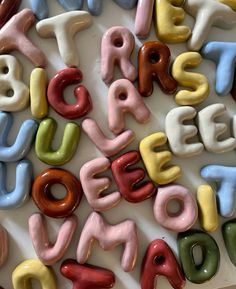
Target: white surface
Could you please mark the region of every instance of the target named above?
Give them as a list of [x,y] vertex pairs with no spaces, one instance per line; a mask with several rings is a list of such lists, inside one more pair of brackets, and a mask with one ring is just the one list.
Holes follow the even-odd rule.
[[[107,133],[109,133],[107,122],[107,87],[102,81],[100,75],[100,44],[101,38],[106,29],[115,25],[124,25],[134,32],[134,25],[135,9],[131,11],[123,10],[112,1],[106,0],[104,4],[103,14],[93,19],[93,24],[90,28],[79,33],[76,38],[80,62],[80,68],[83,72],[84,76],[83,84],[88,88],[92,96],[94,109],[88,116],[95,118]],[[104,252],[97,244],[93,248],[89,263],[113,270],[116,276],[115,289],[139,288],[140,266],[147,247],[151,240],[158,238],[164,238],[177,255],[176,233],[168,231],[162,228],[155,222],[152,211],[152,199],[135,205],[123,200],[117,207],[103,214],[107,221],[114,224],[131,217],[137,223],[140,246],[137,265],[131,274],[123,273],[120,264],[121,247],[109,252]],[[17,264],[28,258],[36,258],[28,233],[27,221],[31,213],[39,211],[31,199],[26,205],[19,209],[0,212],[0,221],[9,232],[10,242],[10,251],[8,260],[4,267],[0,269],[0,285],[7,289],[12,289],[11,274]],[[136,134],[136,140],[125,150],[137,149],[140,140],[151,133],[164,130],[164,121],[166,113],[175,106],[174,96],[164,95],[156,84],[153,95],[144,100],[152,112],[151,122],[145,125],[139,125],[131,117],[127,117],[126,127],[134,130]],[[174,158],[172,163],[181,165],[183,170],[183,177],[177,183],[187,186],[195,196],[198,185],[204,183],[199,174],[199,169],[203,166],[210,163],[236,166],[235,152],[218,155],[205,152],[202,155],[185,159]],[[220,229],[213,235],[220,248],[221,258],[219,272],[211,281],[201,285],[197,285],[187,282],[186,289],[213,289],[236,284],[236,269],[230,261],[225,249]],[[214,63],[204,60],[202,65],[197,70],[207,75],[211,84],[211,93],[205,102],[196,108],[199,110],[207,105],[219,102],[225,103],[228,110],[228,115],[226,119],[228,123],[236,111],[236,104],[230,96],[220,97],[215,94],[213,87],[215,75],[215,67]],[[40,39],[36,34],[35,28],[31,28],[29,36],[47,55],[49,62],[47,69],[49,78],[53,76],[56,71],[65,67],[61,61],[55,39]],[[73,159],[63,167],[70,170],[78,177],[80,168],[85,162],[98,156],[101,154],[82,132],[77,152]],[[79,220],[79,225],[69,250],[64,258],[74,258],[81,230],[86,219],[91,210],[84,197],[76,212]],[[208,40],[219,40],[236,41],[236,28],[229,31],[212,28]],[[13,141],[18,128],[23,120],[31,117],[29,109],[14,114],[15,124],[8,141]],[[29,79],[33,66],[27,59],[18,53],[14,53],[24,66],[24,81],[29,85]],[[33,147],[28,157],[33,163],[35,176],[48,167],[37,159]],[[59,269],[61,262],[53,266],[58,278],[58,289],[67,289],[72,288],[71,282],[60,276]],[[60,142],[66,121],[50,109],[50,115],[59,121],[59,128],[57,134],[58,142]],[[56,236],[58,227],[62,220],[47,219],[50,225],[50,236],[52,240]],[[172,53],[172,59],[186,50],[186,44],[170,45]],[[64,11],[55,1],[50,0],[50,17]],[[10,164],[8,174],[8,184],[14,186],[15,164]],[[158,279],[157,288],[162,289],[171,289],[171,285],[162,277]],[[132,57],[133,61],[137,66],[137,55],[141,43],[136,37],[136,47]],[[30,7],[29,0],[23,0],[22,7]],[[153,28],[149,40],[157,40]],[[192,17],[187,17],[186,21],[189,25],[193,24]],[[197,223],[194,228],[200,228]],[[221,223],[227,221],[221,219]],[[81,123],[81,119],[76,122]]]

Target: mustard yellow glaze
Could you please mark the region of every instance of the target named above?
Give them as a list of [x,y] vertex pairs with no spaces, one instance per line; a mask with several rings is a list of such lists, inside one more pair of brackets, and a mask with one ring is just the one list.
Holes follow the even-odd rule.
[[217,208],[215,193],[210,185],[202,185],[198,187],[197,196],[197,200],[199,208],[200,222],[203,229],[208,232],[212,232],[216,231],[219,225],[219,222]]
[[169,166],[169,164],[167,168],[166,164],[170,161],[172,157],[172,153],[168,150],[162,151],[157,152],[156,149],[161,146],[166,144],[167,138],[165,134],[161,132],[159,132],[148,136],[141,141],[139,147],[142,158],[150,178],[155,182],[159,184],[167,184],[172,182],[177,179],[181,176],[181,168],[175,165]]
[[40,68],[36,68],[32,71],[30,79],[30,94],[31,112],[33,117],[40,119],[44,118],[48,113],[48,106],[46,97],[47,81],[46,71],[44,69]]
[[156,0],[156,5],[155,7],[156,11],[155,15],[156,15],[155,23],[156,25],[156,30],[157,36],[161,41],[169,43],[177,43],[184,42],[191,36],[191,31],[189,27],[182,25],[180,25],[184,19],[185,15],[185,10],[181,7],[185,0]]
[[199,66],[202,61],[202,58],[200,54],[196,52],[185,52],[178,56],[173,64],[172,70],[172,74],[176,81],[182,86],[189,87],[191,90],[182,90],[177,93],[175,97],[176,103],[180,105],[196,105],[204,101],[208,97],[210,89],[208,79],[203,75],[199,73],[190,72],[186,71],[186,68],[193,68]]
[[30,279],[34,279],[38,280],[41,285],[41,289],[55,289],[57,288],[55,275],[51,268],[44,265],[40,260],[32,259],[28,259],[23,262],[16,267],[12,274],[12,281],[14,289],[32,289],[32,285],[31,284]]
[[236,12],[236,1],[234,0],[218,0],[219,2],[228,6],[233,10]]

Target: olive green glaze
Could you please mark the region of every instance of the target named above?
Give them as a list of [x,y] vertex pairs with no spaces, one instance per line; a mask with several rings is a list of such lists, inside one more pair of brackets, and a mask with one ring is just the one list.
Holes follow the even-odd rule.
[[226,248],[230,259],[232,263],[236,266],[236,219],[234,219],[227,222],[222,225],[222,232]]
[[57,124],[55,120],[51,118],[47,118],[40,123],[36,137],[35,146],[35,150],[37,155],[40,160],[50,165],[57,166],[63,165],[69,161],[73,156],[76,151],[78,145],[80,134],[80,130],[79,126],[75,123],[70,122],[66,124],[62,141],[60,146],[58,150],[54,151],[51,146],[57,128]]
[[[218,246],[213,238],[208,234],[204,232],[196,230],[190,230],[183,233],[178,234],[178,245],[179,255],[183,270],[187,279],[193,283],[201,284],[210,279],[215,275],[218,269],[220,258],[220,254]],[[193,253],[193,248],[196,246],[200,246],[202,250],[203,259],[201,264],[197,265],[195,263]]]

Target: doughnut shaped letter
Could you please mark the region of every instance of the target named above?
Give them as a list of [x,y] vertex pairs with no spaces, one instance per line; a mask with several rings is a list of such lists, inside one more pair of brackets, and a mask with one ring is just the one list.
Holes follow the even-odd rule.
[[39,68],[35,68],[32,72],[30,78],[30,97],[31,113],[33,117],[41,119],[47,116],[48,112],[48,107],[46,95],[47,79],[46,73],[45,69]]
[[169,73],[170,53],[169,47],[160,42],[156,41],[148,42],[143,44],[139,51],[138,61],[139,63],[139,79],[138,88],[141,95],[145,97],[152,95],[153,91],[153,81],[155,80],[160,86],[164,93],[171,94],[175,92],[177,88],[177,84],[175,80],[171,77]]
[[208,79],[202,74],[197,73],[189,72],[184,69],[189,68],[193,68],[199,66],[202,61],[202,58],[200,54],[196,52],[185,52],[178,56],[175,60],[173,64],[172,70],[172,74],[175,79],[179,85],[189,87],[192,89],[190,90],[182,90],[177,93],[175,97],[175,100],[178,105],[195,105],[199,104],[205,100],[208,96],[210,91]]
[[82,230],[77,251],[77,259],[78,263],[83,264],[86,262],[89,257],[91,252],[91,248],[93,241],[97,240],[102,249],[106,250],[110,250],[119,245],[124,243],[124,251],[122,257],[121,266],[125,272],[130,272],[134,267],[136,262],[138,247],[138,241],[137,236],[136,227],[135,223],[131,220],[126,220],[116,225],[111,225],[105,222],[101,216],[97,212],[92,212],[88,218]]
[[67,85],[75,84],[81,82],[83,77],[82,72],[77,68],[67,68],[58,72],[50,81],[48,88],[47,95],[49,103],[55,111],[65,118],[70,119],[75,119],[80,118],[86,115],[92,108],[92,103],[89,92],[85,87],[81,85],[77,86],[74,90],[74,95],[77,100],[76,104],[67,104],[63,97],[63,93]]
[[4,163],[0,163],[0,210],[4,210],[21,207],[29,198],[30,191],[31,189],[32,167],[30,162],[26,160],[23,160],[18,163],[17,162],[16,170],[16,174],[15,187],[11,192],[7,191],[6,186],[6,168]]
[[198,51],[202,46],[209,33],[211,27],[216,26],[224,29],[231,28],[236,22],[236,15],[234,11],[228,6],[218,2],[214,0],[189,0],[185,2],[184,7],[185,11],[195,18],[195,25],[192,32],[192,35],[189,41],[188,46],[189,50]]
[[[167,229],[179,232],[182,232],[186,231],[192,227],[196,221],[198,217],[198,209],[196,201],[186,188],[182,186],[178,185],[170,185],[168,186],[159,187],[156,197],[153,209],[155,218],[158,223],[163,227]],[[180,207],[179,211],[174,214],[168,211],[168,203],[173,200],[175,200],[179,203]]]
[[172,182],[179,178],[181,174],[181,168],[178,166],[171,166],[165,167],[167,163],[171,160],[172,156],[171,152],[166,150],[165,151],[157,152],[156,149],[161,146],[166,144],[167,138],[165,134],[161,132],[159,132],[148,136],[141,141],[139,147],[142,158],[145,166],[147,170],[148,174],[152,181],[159,184],[167,184]]
[[49,13],[49,9],[48,5],[47,0],[31,0],[31,8],[33,12],[37,18],[37,19],[41,20],[48,17]]
[[[50,217],[58,218],[62,218],[70,216],[75,210],[78,206],[81,200],[82,196],[82,188],[80,183],[78,179],[72,174],[68,171],[60,169],[47,169],[35,178],[32,188],[32,197],[35,203],[42,212],[46,215]],[[55,184],[59,184],[65,187],[66,191],[66,196],[60,199],[54,197],[51,191],[51,187]]]
[[216,231],[219,225],[219,221],[217,208],[216,197],[214,192],[210,185],[202,185],[198,187],[197,194],[197,199],[199,210],[199,214],[201,226],[204,230],[208,232],[212,232]]
[[79,126],[75,123],[67,123],[64,132],[63,138],[59,149],[55,151],[51,148],[51,144],[55,134],[56,130],[57,124],[55,120],[51,118],[47,118],[40,123],[36,137],[35,146],[35,150],[37,155],[40,160],[50,165],[57,166],[63,165],[68,162],[72,158],[76,151],[78,145],[80,134],[80,130]]
[[114,0],[114,2],[115,2],[120,6],[125,9],[130,9],[134,8],[137,2],[137,0]]
[[8,243],[8,233],[0,224],[0,267],[2,267],[6,261],[8,256],[8,252],[9,248]]
[[25,120],[21,126],[15,141],[11,146],[8,146],[7,141],[8,136],[10,131],[13,124],[13,120],[12,115],[8,113],[0,112],[0,161],[5,162],[14,162],[24,158],[30,150],[35,137],[38,126],[37,122],[31,119]]
[[140,154],[136,151],[131,151],[124,154],[113,161],[111,167],[113,176],[115,180],[120,192],[127,201],[134,203],[141,202],[155,194],[156,189],[151,181],[147,181],[140,183],[145,177],[145,170],[141,168],[130,169],[130,166],[134,165],[140,161]]
[[184,42],[188,39],[191,34],[191,31],[189,27],[182,25],[180,25],[183,21],[185,17],[185,12],[182,6],[185,0],[156,0],[156,30],[158,39],[166,43],[177,43]]
[[46,58],[42,51],[33,44],[26,36],[26,34],[29,29],[35,22],[35,17],[33,13],[30,9],[23,9],[12,17],[2,28],[0,31],[0,54],[6,54],[12,51],[17,50],[27,57],[35,66],[45,67],[47,62]]
[[115,276],[113,272],[109,270],[99,267],[87,264],[82,265],[78,264],[75,260],[69,259],[63,262],[60,269],[62,275],[67,278],[73,282],[73,289],[91,289],[95,288],[98,289],[111,288],[114,286],[115,280]]
[[[195,230],[190,230],[183,233],[178,234],[178,245],[179,255],[183,270],[186,277],[191,283],[201,284],[211,279],[215,275],[217,271],[219,266],[220,256],[220,252],[217,244],[213,238],[208,234],[204,232]],[[193,253],[193,248],[196,246],[200,246],[202,250],[203,259],[200,265],[196,265]]]
[[100,127],[98,125],[96,121],[90,118],[86,118],[82,123],[82,126],[83,130],[87,135],[89,138],[102,153],[104,156],[109,157],[116,155],[118,153],[130,144],[134,139],[134,135],[133,131],[129,130],[127,130],[123,132],[114,138],[112,139],[108,139],[104,134]]
[[143,259],[141,273],[141,279],[140,281],[141,285],[141,289],[149,289],[156,288],[157,277],[161,276],[165,276],[168,280],[172,287],[176,289],[180,289],[184,288],[185,284],[185,277],[171,249],[165,241],[158,239],[151,242],[148,247],[145,255]]
[[57,287],[55,274],[51,268],[44,265],[41,261],[32,259],[27,259],[29,260],[26,260],[16,267],[12,274],[12,281],[14,289],[31,289],[33,288],[31,284],[30,279],[34,279],[38,280],[40,284],[42,289],[56,289]]
[[43,215],[38,213],[34,213],[28,220],[29,229],[29,233],[36,253],[39,259],[46,265],[53,265],[62,258],[70,244],[75,231],[77,226],[77,217],[74,215],[68,217],[62,225],[59,231],[57,239],[55,244],[51,245],[49,241],[48,236],[45,219]]
[[109,188],[111,184],[111,180],[106,177],[97,177],[96,175],[106,171],[110,168],[110,162],[108,158],[100,157],[102,158],[97,158],[86,163],[82,167],[80,171],[80,178],[84,193],[86,197],[89,204],[94,210],[99,211],[107,210],[117,205],[121,200],[121,195],[118,191],[107,194],[104,194],[104,196],[100,196],[103,192]]
[[236,266],[236,252],[235,248],[236,240],[236,220],[234,219],[223,224],[222,228],[222,232],[226,249],[228,253],[230,259],[232,263]]
[[0,55],[0,110],[7,111],[19,111],[24,109],[28,106],[29,102],[29,90],[27,86],[23,83],[21,79],[22,75],[22,70],[20,64],[14,56],[8,55]]
[[150,31],[151,27],[152,19],[154,4],[154,0],[139,0],[138,2],[135,20],[135,33],[138,37],[142,38],[146,38],[148,35]]
[[217,140],[221,135],[227,131],[227,125],[223,123],[215,123],[215,119],[226,112],[225,104],[217,103],[208,106],[201,110],[198,114],[198,121],[199,131],[201,135],[202,140],[206,149],[210,152],[217,153],[223,153],[235,149],[236,145],[236,139],[231,137],[223,140]]
[[21,3],[21,0],[4,0],[6,1],[1,1],[0,6],[0,28],[2,28],[2,27],[12,16],[16,14]]
[[183,157],[188,157],[196,155],[201,154],[204,149],[203,144],[199,142],[197,143],[188,143],[189,139],[196,136],[198,132],[197,126],[192,125],[185,125],[184,122],[188,120],[192,120],[196,115],[196,111],[193,107],[187,106],[179,107],[170,110],[166,116],[165,123],[165,129],[168,140],[172,151],[176,156]]
[[[236,54],[236,42],[209,42],[202,48],[201,52],[204,57],[211,60],[215,62],[217,66],[216,69],[216,81],[215,88],[216,92],[220,95],[224,95],[229,94],[233,86],[234,76],[235,72]],[[234,14],[236,18],[236,13],[234,13]]]
[[123,76],[129,80],[134,82],[137,77],[137,71],[133,64],[131,63],[130,58],[135,46],[135,42],[133,34],[125,27],[120,26],[116,26],[111,28],[106,31],[102,38],[101,49],[101,76],[104,82],[108,84],[112,82],[114,75],[115,64],[119,66]]
[[128,80],[124,79],[120,79],[112,83],[109,89],[108,96],[108,102],[109,100],[108,109],[108,117],[109,127],[111,131],[115,134],[119,134],[123,131],[125,127],[125,123],[124,114],[127,112],[131,113],[134,117],[137,122],[142,123],[147,123],[150,118],[150,111],[146,105],[145,105],[144,101],[132,83]]
[[46,38],[55,37],[57,41],[58,46],[60,55],[63,61],[67,66],[71,67],[79,65],[78,53],[75,45],[75,41],[73,39],[76,33],[87,28],[91,25],[91,16],[88,12],[82,11],[71,11],[53,17],[42,20],[36,24],[36,29],[39,35]]
[[218,165],[207,165],[201,169],[201,176],[208,181],[217,183],[217,191],[218,207],[220,215],[224,217],[230,217],[233,215],[235,206],[235,202],[236,180],[236,176],[235,178],[236,171],[236,167],[230,167]]

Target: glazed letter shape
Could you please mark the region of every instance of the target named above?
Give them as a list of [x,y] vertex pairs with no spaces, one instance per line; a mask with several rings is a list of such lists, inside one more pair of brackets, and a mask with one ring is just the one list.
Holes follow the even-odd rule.
[[135,33],[138,37],[142,38],[146,38],[148,35],[150,31],[151,27],[152,19],[154,4],[154,0],[138,0],[136,15],[135,20]]
[[201,176],[208,181],[214,182],[218,184],[217,193],[219,211],[220,215],[227,218],[232,216],[234,212],[235,204],[236,179],[235,177],[236,171],[236,167],[230,167],[218,165],[207,165],[201,169]]
[[224,29],[231,28],[236,22],[236,15],[234,11],[228,6],[218,2],[214,0],[186,0],[184,7],[185,11],[191,15],[195,18],[195,23],[190,40],[189,39],[188,47],[190,50],[197,51],[201,48],[204,42],[208,35],[209,31],[212,26],[216,26]]
[[120,26],[116,26],[107,30],[104,34],[102,38],[101,47],[101,76],[104,82],[107,84],[111,83],[114,77],[114,73],[115,65],[119,66],[123,76],[129,80],[134,82],[137,77],[137,70],[131,62],[130,58],[135,46],[135,40],[133,34],[125,27]]
[[[6,54],[12,51],[17,50],[23,54],[36,66],[45,67],[47,62],[46,58],[42,51],[33,44],[26,36],[26,34],[29,29],[35,22],[35,17],[33,13],[30,9],[23,9],[15,15],[4,25],[0,31],[0,54]],[[24,43],[24,45],[21,44]]]
[[185,12],[182,6],[185,0],[156,0],[156,30],[158,39],[166,43],[177,43],[184,42],[188,39],[191,34],[191,31],[189,27],[182,25],[181,27],[180,25],[183,21],[185,17]]
[[175,60],[172,67],[172,74],[175,79],[179,85],[191,88],[191,90],[181,90],[176,94],[175,99],[176,103],[180,105],[195,105],[199,104],[205,100],[209,94],[210,89],[208,79],[202,74],[197,73],[189,72],[184,69],[189,68],[193,68],[198,66],[202,62],[202,58],[200,54],[196,52],[185,52],[178,56]]
[[235,248],[236,232],[236,219],[233,219],[223,224],[222,228],[222,232],[226,249],[228,253],[230,259],[232,263],[236,266],[236,252]]
[[113,161],[111,167],[113,175],[120,192],[127,201],[134,203],[141,202],[155,194],[156,190],[155,186],[151,181],[147,181],[140,183],[144,178],[146,174],[145,173],[144,169],[140,168],[130,169],[130,165],[131,166],[139,162],[141,158],[139,152],[135,151],[131,151],[122,155]]
[[79,65],[79,60],[77,56],[78,55],[74,40],[73,39],[76,33],[87,28],[91,25],[91,17],[89,13],[84,11],[72,11],[68,12],[46,19],[42,20],[36,24],[36,29],[40,36],[46,38],[55,37],[57,41],[58,46],[61,58],[66,65],[70,67]]
[[55,274],[51,268],[44,265],[40,260],[39,260],[30,259],[26,260],[16,267],[12,274],[12,281],[14,289],[32,289],[32,285],[31,284],[30,279],[34,279],[38,280],[40,284],[42,289],[56,289],[57,287]]
[[46,225],[46,221],[43,214],[35,213],[30,217],[28,221],[29,231],[30,237],[34,247],[36,253],[39,259],[46,265],[53,265],[63,257],[66,251],[70,244],[75,231],[77,226],[77,217],[74,215],[68,217],[65,220],[61,227],[60,227],[57,239],[54,245],[51,245],[49,241]]
[[30,150],[35,137],[38,126],[37,122],[31,119],[25,120],[21,126],[15,141],[10,147],[7,143],[7,138],[13,124],[13,120],[12,115],[8,113],[0,112],[0,161],[5,162],[14,162],[24,158]]
[[[22,75],[22,70],[20,64],[14,56],[8,55],[0,55],[0,110],[7,111],[19,111],[27,107],[29,102],[29,90],[27,86],[21,81]],[[8,92],[12,90],[13,94],[10,98],[8,95]]]
[[227,5],[236,12],[236,4],[234,0],[218,0],[218,2],[222,3],[226,5]]
[[8,233],[4,228],[4,227],[0,225],[0,267],[2,267],[6,261],[8,256],[8,252],[9,248],[8,243]]
[[76,104],[69,104],[64,100],[63,93],[65,89],[68,85],[75,84],[81,82],[83,77],[82,72],[77,68],[67,68],[60,71],[50,80],[47,92],[48,101],[54,110],[62,116],[68,119],[75,119],[80,118],[86,115],[92,108],[92,102],[88,90],[83,85],[77,86],[74,90],[74,95],[77,100]]
[[208,106],[201,110],[198,114],[198,125],[200,134],[205,147],[209,152],[217,153],[221,153],[233,150],[236,146],[236,138],[229,137],[223,140],[217,140],[221,135],[227,131],[227,125],[224,123],[216,123],[214,119],[224,114],[226,111],[225,104],[217,103]]
[[167,138],[165,134],[161,132],[155,133],[145,138],[140,142],[139,149],[145,166],[147,170],[149,176],[153,182],[163,185],[170,183],[180,177],[181,173],[181,168],[178,166],[169,166],[165,168],[166,164],[171,160],[172,156],[171,152],[167,150],[158,152],[156,152],[156,149],[161,146],[166,144]]
[[108,139],[104,134],[100,127],[98,125],[96,121],[90,118],[86,118],[82,123],[82,126],[83,130],[87,135],[89,138],[102,153],[104,156],[109,157],[113,156],[120,152],[120,151],[126,147],[133,141],[135,136],[134,135],[133,131],[129,130],[127,130],[123,132],[114,138],[112,139]]
[[201,227],[206,231],[209,232],[213,232],[217,230],[219,225],[218,211],[217,208],[216,196],[215,193],[210,185],[202,185],[198,187],[197,194],[197,199],[199,210],[199,215]]
[[[217,244],[211,235],[201,231],[194,230],[190,230],[183,233],[178,234],[178,246],[179,256],[182,266],[182,268],[187,279],[192,283],[201,284],[211,279],[217,272],[220,260],[220,252]],[[193,250],[195,246],[200,246],[202,250],[203,254],[202,261],[200,265],[196,265],[194,259]]]
[[21,0],[4,0],[6,1],[1,1],[0,6],[0,28],[15,14],[16,14],[21,3]]
[[177,88],[177,84],[175,80],[171,77],[169,73],[170,53],[169,47],[160,42],[156,41],[148,42],[143,44],[139,51],[138,59],[139,65],[139,79],[138,88],[141,95],[145,97],[152,95],[153,91],[153,81],[155,80],[163,91],[165,93],[171,94],[175,92]]
[[63,262],[60,269],[62,275],[67,278],[73,282],[73,289],[94,289],[94,288],[98,289],[111,288],[114,286],[115,280],[115,276],[113,272],[109,270],[99,267],[87,264],[82,265],[78,264],[75,260],[69,259]]
[[146,123],[149,121],[151,112],[145,104],[143,99],[134,86],[129,80],[124,79],[120,79],[114,82],[113,82],[109,89],[108,96],[108,121],[110,130],[115,134],[119,134],[124,130],[125,126],[125,119],[124,115],[127,111],[132,114],[137,122],[142,123]]
[[121,200],[121,195],[118,191],[107,194],[103,196],[100,196],[105,190],[109,188],[111,184],[111,180],[106,177],[96,177],[96,175],[102,173],[110,168],[110,161],[106,158],[97,158],[86,163],[81,167],[80,174],[80,178],[84,193],[90,206],[96,211],[100,211],[107,210],[117,205]]
[[[207,42],[204,46],[201,51],[203,57],[211,60],[215,62],[217,66],[216,69],[216,78],[215,89],[218,94],[223,95],[229,94],[233,86],[234,76],[235,72],[236,54],[236,42]],[[234,14],[236,19],[236,13],[234,13]]]
[[23,160],[18,163],[17,162],[16,170],[16,174],[15,187],[13,191],[9,192],[6,189],[6,168],[4,163],[0,163],[0,210],[4,210],[21,207],[29,198],[29,196],[31,188],[32,168],[30,162],[26,160]]
[[176,156],[183,157],[189,157],[195,155],[201,154],[204,148],[203,144],[199,142],[197,143],[188,143],[189,139],[197,135],[198,131],[197,127],[193,125],[185,125],[183,121],[191,120],[195,117],[197,112],[193,107],[189,106],[185,106],[179,107],[170,110],[166,117],[165,122],[165,129],[168,140],[172,151]]
[[[103,0],[87,0],[87,4],[89,12],[93,15],[97,16],[101,14],[102,10],[102,4]],[[114,0],[118,5],[125,9],[130,9],[134,8],[137,2],[137,0]]]
[[171,249],[166,242],[160,239],[158,239],[151,242],[148,247],[145,255],[142,262],[141,277],[140,279],[141,289],[151,289],[156,288],[157,277],[161,276],[165,276],[168,280],[171,285],[174,289],[180,289],[184,288],[185,284],[185,277]]
[[30,99],[31,113],[33,117],[41,119],[47,116],[48,112],[48,107],[46,94],[47,86],[47,79],[46,70],[41,68],[35,68],[32,72],[30,78]]
[[[188,189],[180,185],[174,185],[159,187],[154,204],[153,210],[156,221],[163,227],[167,229],[179,232],[183,232],[186,231],[192,227],[196,221],[198,217],[198,208],[195,199],[188,190]],[[181,208],[176,213],[172,214],[168,211],[168,203],[173,200],[179,202]]]
[[110,250],[119,245],[124,243],[124,251],[122,257],[121,266],[125,272],[130,272],[134,268],[136,261],[138,249],[138,241],[137,236],[136,227],[135,223],[131,220],[126,220],[116,225],[111,225],[105,222],[101,216],[97,212],[92,212],[88,218],[82,230],[77,251],[77,259],[78,263],[84,264],[90,256],[91,251],[91,247],[94,240],[97,240],[102,249],[106,250]]
[[55,120],[50,118],[47,118],[40,123],[36,137],[35,144],[35,150],[37,155],[40,160],[50,165],[58,165],[56,166],[62,165],[68,162],[73,156],[76,151],[78,145],[80,134],[80,130],[79,126],[75,123],[67,123],[64,132],[63,138],[60,146],[58,150],[54,151],[51,146],[56,130],[57,124]]

